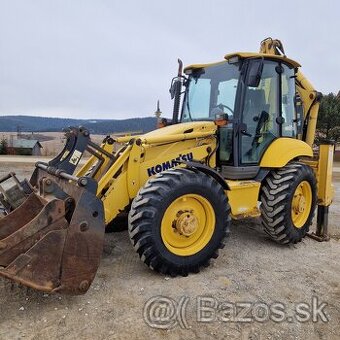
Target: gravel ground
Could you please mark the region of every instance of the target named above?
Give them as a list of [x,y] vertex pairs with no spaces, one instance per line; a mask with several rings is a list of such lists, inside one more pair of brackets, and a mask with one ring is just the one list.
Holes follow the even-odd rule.
[[[297,245],[282,247],[270,241],[262,230],[258,219],[232,223],[232,233],[218,259],[200,273],[186,278],[169,278],[150,271],[139,259],[132,248],[126,232],[107,234],[102,261],[95,280],[86,296],[69,296],[49,295],[0,280],[0,339],[75,339],[195,339],[340,339],[340,241],[334,236],[329,243],[319,243],[307,237]],[[340,199],[340,174],[335,174],[336,200],[331,210],[330,223],[332,234],[339,235]],[[16,163],[14,169],[21,176],[29,176],[33,164]],[[0,176],[9,170],[13,170],[13,164],[1,163]],[[322,311],[318,314],[316,310],[318,305]],[[232,304],[238,309],[232,312]],[[309,313],[314,304],[314,313]],[[279,307],[282,314],[276,313]],[[163,296],[162,300],[154,297]]]

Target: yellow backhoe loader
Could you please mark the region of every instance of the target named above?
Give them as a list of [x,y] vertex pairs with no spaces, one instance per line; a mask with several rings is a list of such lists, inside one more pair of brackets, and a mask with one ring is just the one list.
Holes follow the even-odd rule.
[[[170,90],[174,105],[172,121],[163,121],[164,127],[140,136],[112,138],[108,135],[100,146],[91,141],[89,131],[84,128],[68,128],[66,146],[59,155],[48,163],[38,162],[30,180],[20,181],[13,172],[0,180],[1,200],[6,216],[0,220],[0,275],[22,284],[42,291],[75,294],[86,293],[94,278],[101,259],[105,227],[114,223],[123,212],[128,213],[128,231],[132,244],[142,261],[153,270],[173,276],[199,272],[200,268],[207,266],[212,258],[216,258],[228,234],[231,220],[262,216],[263,228],[271,238],[281,244],[297,243],[307,234],[318,204],[318,231],[315,238],[326,239],[328,209],[333,197],[331,179],[332,173],[333,145],[328,142],[313,151],[313,147],[319,104],[321,96],[299,70],[300,64],[285,56],[281,42],[270,38],[263,40],[259,53],[228,53],[221,62],[188,66],[183,70],[180,60],[178,74],[173,80]],[[91,157],[80,170],[79,163],[85,151],[90,152]],[[11,179],[15,181],[15,185],[6,189],[2,183]]]

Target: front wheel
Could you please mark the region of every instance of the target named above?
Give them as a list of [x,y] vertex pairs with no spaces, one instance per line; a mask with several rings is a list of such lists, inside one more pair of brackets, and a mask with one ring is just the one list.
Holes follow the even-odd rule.
[[218,257],[218,249],[224,246],[223,240],[229,232],[230,218],[230,207],[226,196],[221,185],[212,178],[200,172],[180,168],[182,169],[169,170],[157,175],[153,178],[149,179],[145,185],[139,192],[132,204],[129,216],[129,233],[131,241],[142,261],[152,269],[173,276],[179,275],[186,276],[191,272],[198,272],[200,267],[209,265],[209,259]]
[[308,231],[313,219],[316,205],[317,197],[316,190],[317,186],[315,177],[312,168],[302,163],[293,162],[280,169],[271,171],[264,181],[261,193],[261,204],[262,222],[264,229],[271,238],[277,242],[283,244],[296,243],[301,241]]

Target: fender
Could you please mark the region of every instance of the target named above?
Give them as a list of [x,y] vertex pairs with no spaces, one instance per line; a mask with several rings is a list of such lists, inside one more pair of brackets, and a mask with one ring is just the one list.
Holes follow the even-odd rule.
[[213,178],[221,185],[224,190],[230,190],[230,188],[223,177],[214,169],[208,166],[196,161],[180,161],[177,163],[184,164],[185,164],[187,168],[200,171]]
[[313,157],[313,151],[311,147],[305,142],[300,140],[291,138],[283,137],[276,139],[269,145],[264,153],[260,162],[260,168],[280,168],[284,166],[289,162],[295,158],[305,156],[309,157]]

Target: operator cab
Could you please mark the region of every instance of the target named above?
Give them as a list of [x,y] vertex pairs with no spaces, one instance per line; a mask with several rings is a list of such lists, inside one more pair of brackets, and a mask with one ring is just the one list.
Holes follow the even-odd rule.
[[218,133],[219,152],[217,156],[217,163],[220,167],[225,178],[238,179],[255,177],[259,170],[259,165],[262,156],[269,145],[278,137],[285,137],[298,138],[300,131],[301,123],[296,114],[295,103],[296,99],[295,78],[295,68],[299,65],[287,58],[257,54],[249,57],[247,53],[247,58],[242,58],[238,55],[232,55],[226,56],[227,60],[222,62],[208,65],[197,65],[186,67],[185,72],[188,77],[184,83],[186,87],[181,116],[181,122],[209,120],[215,121],[217,117],[224,117],[226,124],[219,126]]

